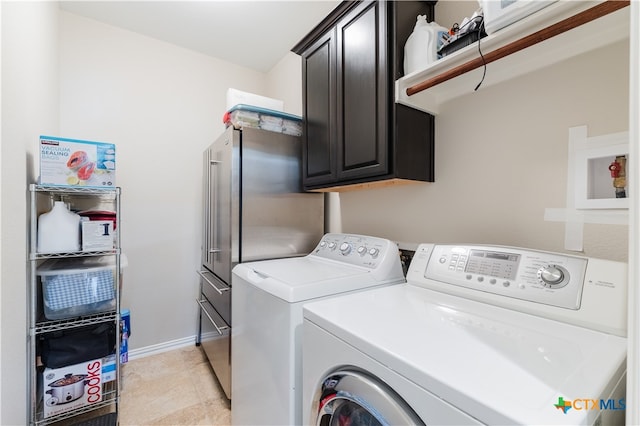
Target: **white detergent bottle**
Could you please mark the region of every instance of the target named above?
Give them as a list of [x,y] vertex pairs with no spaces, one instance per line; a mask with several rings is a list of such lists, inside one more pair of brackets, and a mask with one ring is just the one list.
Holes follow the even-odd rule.
[[49,253],[74,252],[80,250],[80,216],[68,210],[66,204],[61,201],[56,201],[51,211],[41,214],[38,219],[37,247],[39,253]]
[[434,22],[430,23],[426,22],[426,15],[418,15],[414,30],[405,43],[404,62],[404,71],[405,75],[424,69],[430,64],[437,60],[437,51],[442,32],[446,33],[448,31]]
[[438,51],[442,45],[444,35],[448,34],[448,30],[435,22],[430,22],[429,27],[430,35],[428,49],[429,59],[429,63],[435,62],[439,59],[438,55]]

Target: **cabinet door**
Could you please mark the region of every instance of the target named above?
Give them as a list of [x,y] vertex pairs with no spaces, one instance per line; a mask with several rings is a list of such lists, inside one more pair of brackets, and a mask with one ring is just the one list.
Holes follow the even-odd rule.
[[337,176],[336,159],[336,84],[335,79],[336,75],[335,62],[336,57],[335,36],[335,31],[333,30],[325,34],[306,50],[302,56],[303,88],[304,130],[303,143],[303,181],[305,186],[318,185],[335,182]]
[[388,151],[388,110],[391,100],[388,82],[387,9],[387,2],[363,2],[344,17],[337,25],[337,100],[337,140],[338,180],[346,180],[387,174],[389,170]]

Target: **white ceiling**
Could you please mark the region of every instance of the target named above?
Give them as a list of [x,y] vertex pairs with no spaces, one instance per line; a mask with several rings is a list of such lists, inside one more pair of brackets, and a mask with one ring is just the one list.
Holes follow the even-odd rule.
[[223,1],[214,0],[184,1],[60,1],[60,9],[167,42],[262,72],[268,72],[292,47],[337,6],[339,0],[297,0],[293,1],[247,0]]

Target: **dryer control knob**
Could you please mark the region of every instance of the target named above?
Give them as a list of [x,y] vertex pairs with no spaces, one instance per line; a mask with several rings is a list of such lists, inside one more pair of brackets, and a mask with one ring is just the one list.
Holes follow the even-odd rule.
[[554,287],[556,288],[561,287],[567,284],[565,281],[565,276],[566,270],[560,266],[554,265],[547,265],[539,269],[538,274],[538,278],[541,282],[541,283],[547,287]]
[[347,255],[351,252],[352,248],[352,247],[348,242],[347,244],[346,242],[341,244],[340,249],[341,253],[346,256]]
[[379,249],[375,248],[371,248],[369,251],[369,255],[370,254],[372,258],[377,258],[379,254]]
[[357,252],[360,256],[364,256],[366,254],[367,250],[365,246],[359,246],[357,250]]

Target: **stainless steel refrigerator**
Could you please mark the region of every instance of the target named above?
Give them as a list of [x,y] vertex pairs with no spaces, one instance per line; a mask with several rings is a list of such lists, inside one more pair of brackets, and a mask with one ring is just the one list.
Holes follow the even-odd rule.
[[301,170],[301,141],[298,137],[256,129],[235,130],[230,126],[204,153],[204,166],[202,266],[200,272],[200,296],[198,300],[200,315],[196,344],[202,346],[227,397],[231,400],[231,326],[232,268],[240,262],[300,256],[310,253],[324,233],[324,201],[322,193],[302,193]]

